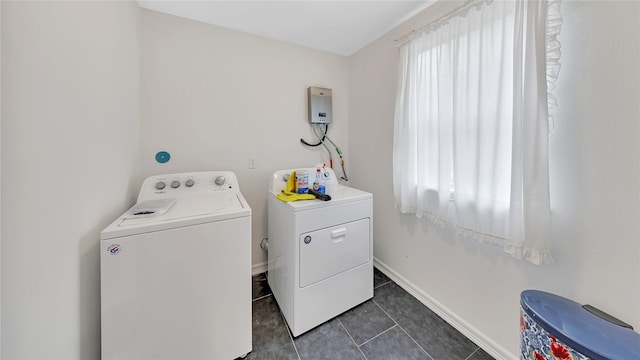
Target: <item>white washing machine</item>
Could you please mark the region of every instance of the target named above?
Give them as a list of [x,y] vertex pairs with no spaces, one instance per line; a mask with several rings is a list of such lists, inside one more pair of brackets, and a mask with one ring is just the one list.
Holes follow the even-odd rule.
[[226,360],[246,355],[252,350],[251,317],[251,209],[241,193],[234,172],[214,171],[151,176],[144,181],[136,204],[101,232],[101,335],[103,360],[158,359]]
[[308,174],[316,174],[316,168],[300,168],[278,171],[273,174],[268,203],[268,282],[293,335],[297,336],[373,297],[373,266],[372,241],[373,197],[370,193],[339,184],[332,169],[325,169],[322,173],[331,201],[305,200],[290,202],[279,201],[276,196],[286,185],[285,179],[292,171],[307,170]]

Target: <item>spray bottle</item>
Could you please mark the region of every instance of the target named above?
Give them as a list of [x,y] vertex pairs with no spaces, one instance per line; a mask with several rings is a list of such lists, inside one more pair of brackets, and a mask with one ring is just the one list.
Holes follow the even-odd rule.
[[326,189],[322,171],[319,167],[316,170],[315,178],[313,184],[313,189],[318,192],[322,194],[326,194]]

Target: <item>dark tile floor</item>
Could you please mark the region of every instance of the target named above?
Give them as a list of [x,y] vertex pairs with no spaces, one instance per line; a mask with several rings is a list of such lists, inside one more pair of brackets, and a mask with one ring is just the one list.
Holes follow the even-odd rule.
[[382,273],[375,268],[374,273],[374,298],[295,338],[292,337],[268,285],[265,274],[253,276],[253,350],[245,359],[266,360],[314,360],[318,359],[335,360],[351,360],[355,359],[372,360],[382,359],[389,360],[421,359],[430,360],[493,360],[493,358],[443,320]]

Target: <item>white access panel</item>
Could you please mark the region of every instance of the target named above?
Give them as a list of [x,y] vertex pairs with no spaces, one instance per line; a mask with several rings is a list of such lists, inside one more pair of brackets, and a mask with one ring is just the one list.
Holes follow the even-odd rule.
[[236,218],[132,235],[101,240],[102,338],[102,360],[162,359],[201,360],[234,359],[251,351],[251,283],[247,280],[251,277],[250,248],[251,216]]
[[340,273],[366,263],[370,260],[370,240],[369,231],[371,219],[367,218],[352,222],[301,234],[299,239],[300,259],[300,287],[303,288]]

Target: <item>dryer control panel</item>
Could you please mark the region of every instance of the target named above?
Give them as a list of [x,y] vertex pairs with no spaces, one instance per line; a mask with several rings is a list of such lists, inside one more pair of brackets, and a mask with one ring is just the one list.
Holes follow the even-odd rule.
[[151,176],[145,179],[141,188],[137,201],[139,202],[147,200],[169,198],[178,198],[182,197],[221,191],[228,192],[240,192],[236,175],[230,171],[207,171],[203,172],[177,173]]

